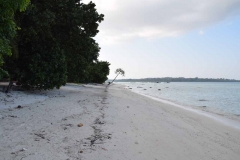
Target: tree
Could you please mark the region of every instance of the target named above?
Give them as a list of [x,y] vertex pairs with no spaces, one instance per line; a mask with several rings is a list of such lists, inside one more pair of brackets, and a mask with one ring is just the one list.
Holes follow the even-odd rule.
[[16,35],[16,31],[18,28],[14,21],[14,15],[15,11],[19,10],[20,12],[24,11],[30,2],[30,0],[0,0],[0,44],[0,80],[5,76],[9,75],[8,74],[7,71],[3,70],[1,67],[4,63],[3,55],[4,56],[10,56],[12,53],[10,44],[10,40]]
[[96,81],[97,72],[92,72],[90,68],[100,65],[102,70],[99,75],[102,82],[108,73],[105,70],[109,69],[107,64],[101,63],[94,64],[99,61],[98,59],[100,48],[93,38],[98,32],[98,27],[104,16],[96,11],[94,3],[84,4],[79,0],[59,0],[55,1],[41,0],[32,0],[32,5],[30,5],[24,13],[17,13],[15,17],[18,24],[22,29],[18,31],[18,35],[15,40],[17,44],[18,58],[7,58],[4,68],[9,71],[12,79],[17,79],[22,85],[24,87],[28,89],[32,88],[37,89],[51,89],[55,87],[59,88],[59,87],[67,82],[89,82],[91,78],[91,74],[95,74],[95,79],[93,75],[92,80]]
[[99,61],[95,63],[94,62],[91,66],[90,65],[88,70],[89,72],[88,82],[95,83],[104,83],[107,79],[108,74],[109,76],[109,69],[110,71],[109,66],[111,64],[105,61]]
[[116,68],[115,74],[118,74],[116,76],[110,84],[109,82],[109,85],[114,82],[114,81],[118,76],[119,74],[123,76],[125,76],[125,71],[120,68],[118,68],[117,70]]
[[93,65],[94,61],[97,61],[99,54],[100,48],[96,42],[92,37],[96,36],[99,31],[98,30],[99,23],[103,20],[104,15],[98,13],[95,8],[95,4],[91,2],[88,4],[79,3],[82,1],[76,0],[62,0],[57,2],[54,6],[58,5],[62,7],[55,7],[56,17],[56,25],[54,29],[54,34],[57,40],[58,39],[60,44],[65,52],[67,67],[67,72],[68,82],[74,82],[81,83],[88,82],[89,79],[88,76],[89,75],[88,70],[89,66]]
[[46,42],[45,46],[43,47],[39,45],[34,45],[35,50],[32,50],[33,55],[29,56],[25,56],[18,59],[20,60],[19,65],[22,64],[18,80],[21,83],[23,88],[27,89],[31,89],[44,90],[53,89],[54,87],[59,88],[63,85],[67,84],[66,83],[67,78],[66,73],[67,72],[66,67],[65,57],[63,53],[61,51],[60,47],[56,44],[49,45],[50,42]]
[[32,1],[32,5],[28,6],[27,10],[23,13],[18,12],[15,16],[16,21],[18,26],[22,29],[18,31],[18,35],[15,40],[17,44],[19,57],[15,59],[11,57],[6,59],[5,69],[9,71],[11,79],[17,79],[21,83],[23,88],[30,89],[35,89],[42,90],[53,89],[54,87],[58,88],[66,83],[67,78],[66,73],[67,75],[65,56],[63,51],[60,45],[56,39],[53,35],[52,31],[55,24],[56,18],[54,11],[49,9],[52,6],[51,3],[52,2],[44,1],[44,3],[34,0],[36,1]]

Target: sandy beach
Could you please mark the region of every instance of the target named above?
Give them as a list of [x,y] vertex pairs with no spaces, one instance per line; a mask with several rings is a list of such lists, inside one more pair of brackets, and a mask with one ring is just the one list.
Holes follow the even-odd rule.
[[3,160],[178,160],[238,160],[240,156],[240,130],[203,115],[168,104],[163,103],[134,93],[120,85],[113,85],[107,88],[103,85],[81,85],[69,84],[58,90],[39,92],[21,92],[13,91],[8,94],[0,93],[0,159]]

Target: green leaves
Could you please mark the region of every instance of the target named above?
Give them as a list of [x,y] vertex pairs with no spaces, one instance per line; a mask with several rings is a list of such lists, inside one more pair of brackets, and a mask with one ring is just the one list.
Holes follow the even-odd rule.
[[[98,13],[95,8],[95,4],[91,2],[88,4],[84,4],[79,0],[60,0],[56,1],[42,0],[40,1],[32,1],[32,4],[28,6],[25,12],[16,12],[15,19],[17,24],[21,29],[17,31],[18,36],[7,43],[11,42],[14,49],[18,56],[12,57],[11,58],[4,56],[5,60],[4,69],[9,71],[11,79],[18,80],[24,88],[29,89],[47,90],[48,89],[58,88],[63,85],[68,81],[73,82],[90,82],[101,83],[105,81],[109,72],[109,62],[98,62],[98,58],[100,49],[93,37],[98,33],[98,25],[103,19],[103,15]],[[24,1],[27,3],[20,3],[24,7],[22,9],[27,6],[28,1]],[[16,31],[16,28],[12,30]]]
[[110,63],[105,61],[101,61],[94,63],[90,66],[89,66],[88,72],[89,70],[89,77],[88,82],[97,83],[104,83],[107,79],[107,75],[109,75],[110,68],[109,70]]
[[18,3],[19,9],[20,7],[20,12],[24,11],[29,4],[30,2],[30,0],[19,0],[15,2]]
[[0,41],[0,47],[1,45],[0,49],[0,53],[3,53],[1,54],[0,55],[0,67],[3,63],[2,55],[9,55],[10,57],[11,53],[11,47],[9,45],[9,40],[5,38],[1,38]]
[[80,1],[70,0],[66,2],[62,0],[58,2],[59,7],[55,7],[56,13],[56,25],[54,31],[54,33],[62,46],[66,56],[67,68],[68,72],[67,77],[68,75],[68,81],[73,82],[81,83],[85,82],[89,82],[89,77],[90,75],[89,70],[89,66],[93,64],[93,61],[97,61],[99,54],[100,48],[96,42],[93,38],[98,32],[97,28],[99,23],[103,20],[103,15],[98,13],[95,8],[95,4],[91,2],[87,4],[80,3]]
[[[49,89],[53,89],[54,87],[58,88],[63,85],[65,85],[67,77],[66,76],[66,68],[65,57],[60,51],[58,46],[51,46],[47,43],[46,46],[42,48],[36,48],[36,50],[38,50],[40,54],[36,53],[32,55],[28,58],[27,56],[24,60],[28,62],[24,67],[22,70],[21,78],[20,76],[19,81],[21,83],[24,88],[31,89],[45,90]],[[38,46],[36,44],[36,47],[41,47],[40,45]]]
[[[0,43],[0,67],[4,64],[3,57],[5,55],[10,56],[11,54],[10,40],[14,37],[18,28],[15,23],[13,19],[14,17],[14,12],[18,10],[23,11],[24,11],[30,2],[30,0],[0,0]],[[0,80],[5,76],[9,74],[1,68],[0,69]]]

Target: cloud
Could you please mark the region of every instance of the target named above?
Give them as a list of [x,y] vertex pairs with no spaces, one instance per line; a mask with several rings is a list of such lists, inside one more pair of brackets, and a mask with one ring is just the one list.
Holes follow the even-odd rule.
[[[188,0],[150,0],[146,1],[136,0],[93,0],[97,7],[99,13],[103,13],[105,16],[105,20],[100,25],[100,33],[98,37],[99,40],[104,43],[115,43],[129,39],[136,38],[146,38],[148,39],[164,37],[175,37],[190,31],[202,29],[220,22],[230,17],[240,14],[240,0],[202,0],[198,1]],[[88,0],[84,0],[83,2],[88,2]]]
[[203,35],[204,33],[203,29],[202,31],[201,29],[199,32],[200,35]]

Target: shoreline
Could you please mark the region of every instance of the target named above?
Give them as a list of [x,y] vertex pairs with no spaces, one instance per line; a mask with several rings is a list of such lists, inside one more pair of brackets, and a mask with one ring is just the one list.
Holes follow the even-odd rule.
[[225,117],[225,116],[226,115],[222,116],[216,113],[210,112],[203,110],[190,107],[192,106],[187,106],[183,105],[167,100],[156,97],[155,97],[148,95],[139,93],[131,90],[131,91],[135,93],[149,98],[163,103],[166,104],[168,104],[182,109],[196,113],[203,116],[208,117],[214,120],[226,125],[237,129],[240,130],[240,121],[232,118]]
[[204,116],[211,118],[216,121],[220,122],[224,124],[235,128],[240,130],[240,118],[238,115],[230,113],[223,112],[221,113],[213,112],[209,110],[205,110],[201,108],[198,106],[183,104],[180,103],[172,100],[166,99],[159,97],[157,97],[139,92],[135,90],[130,89],[128,85],[123,83],[121,83],[117,85],[122,85],[124,88],[129,90],[133,92],[134,93],[144,96],[157,101],[177,107],[181,108],[182,109],[197,113]]
[[[125,89],[120,85],[113,85],[107,88],[101,85],[76,85],[70,84],[57,90],[46,92],[48,98],[43,101],[39,101],[26,105],[19,109],[15,108],[11,109],[0,109],[0,149],[0,153],[3,159],[22,159],[26,160],[37,159],[52,159],[73,160],[78,159],[85,160],[99,160],[136,159],[140,160],[151,159],[164,159],[169,160],[174,159],[187,160],[193,159],[200,160],[204,159],[233,160],[237,159],[240,155],[240,130],[222,124],[208,117],[148,98]],[[84,125],[79,128],[79,124]]]

